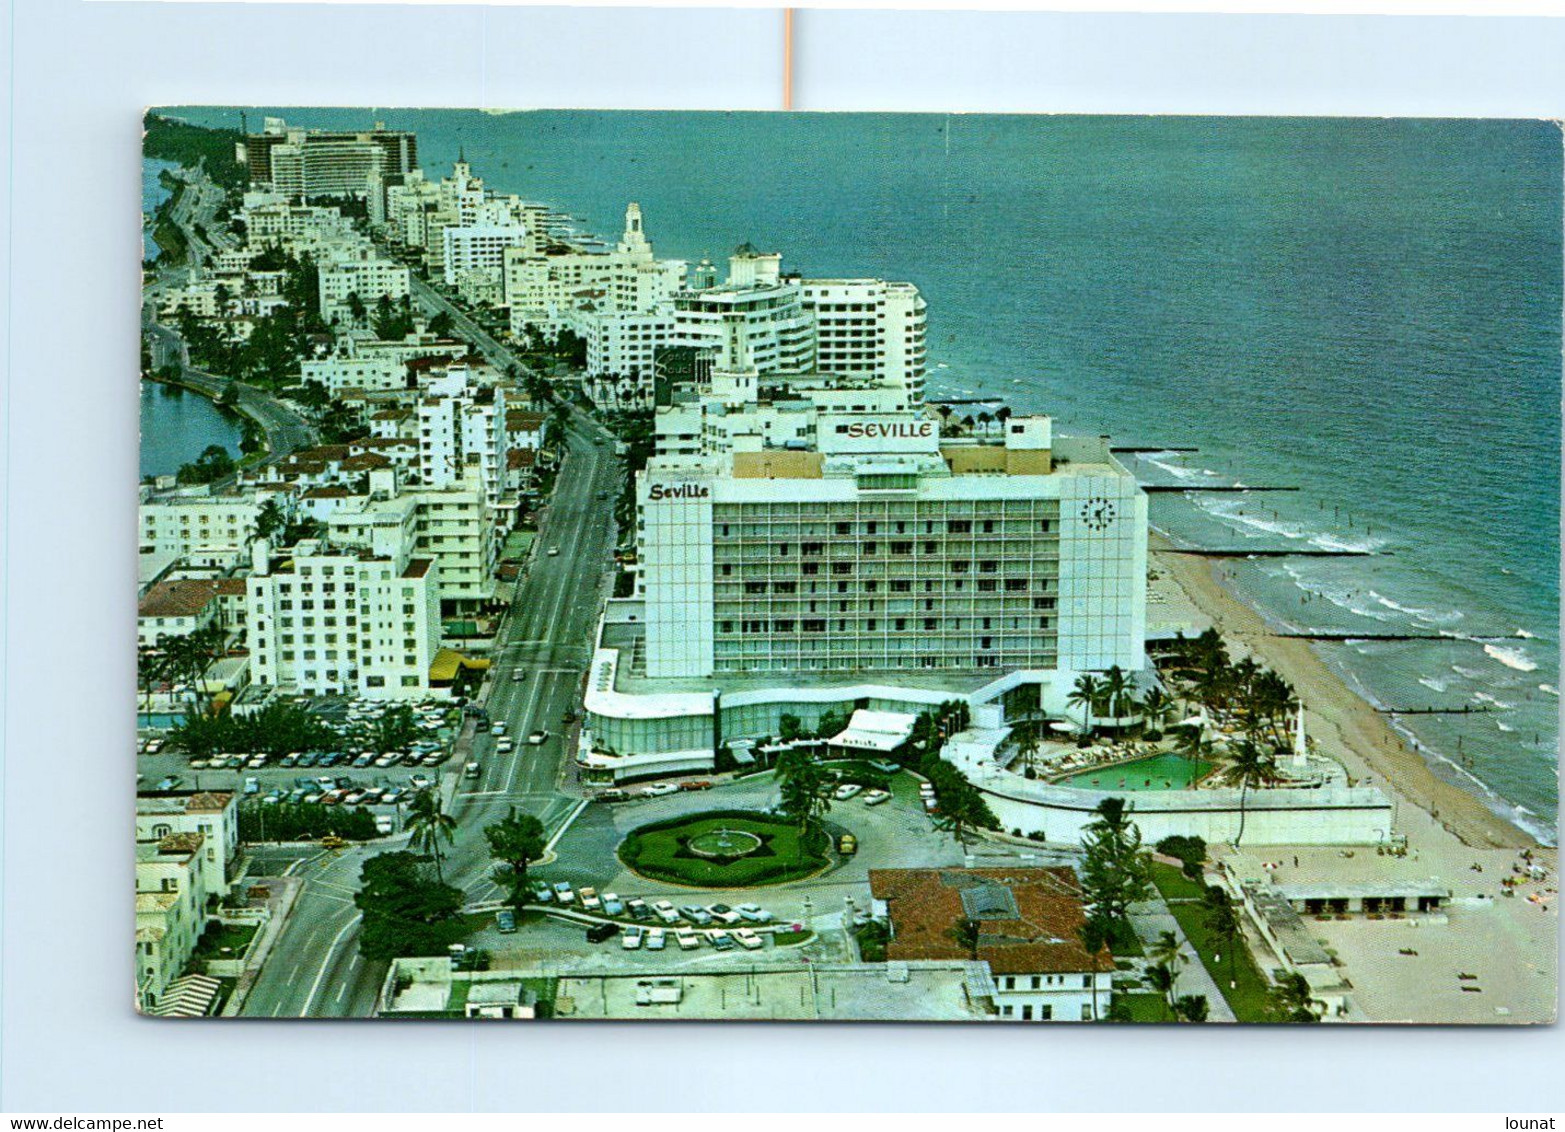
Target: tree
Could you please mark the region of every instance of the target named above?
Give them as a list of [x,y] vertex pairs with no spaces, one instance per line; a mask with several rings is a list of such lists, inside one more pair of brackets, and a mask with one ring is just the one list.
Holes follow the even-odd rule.
[[466,934],[467,928],[460,916],[465,897],[459,889],[428,877],[418,856],[404,851],[377,855],[366,860],[361,873],[361,889],[353,899],[364,917],[360,934],[360,951],[364,958],[383,961],[402,957],[442,955]]
[[1147,984],[1163,998],[1163,1012],[1165,1019],[1172,1015],[1173,990],[1176,976],[1171,967],[1164,963],[1152,963],[1146,967],[1144,973]]
[[799,851],[802,859],[804,837],[819,818],[830,809],[831,802],[827,790],[827,779],[820,765],[801,751],[791,749],[779,758],[777,771],[780,781],[780,811],[797,825],[801,833]]
[[1101,696],[1108,709],[1108,713],[1117,723],[1130,713],[1133,700],[1134,685],[1122,668],[1115,664],[1105,671],[1100,690]]
[[1180,942],[1172,932],[1164,931],[1146,953],[1153,962],[1148,969],[1149,982],[1164,996],[1166,1010],[1171,1016],[1174,1011],[1178,973],[1182,962]]
[[419,738],[420,730],[411,707],[405,704],[391,706],[372,726],[367,740],[375,750],[381,754],[404,749]]
[[443,881],[442,863],[444,852],[441,842],[454,843],[455,819],[443,812],[438,796],[432,788],[426,788],[413,796],[408,808],[407,827],[412,832],[411,844],[432,859],[438,879]]
[[1267,1011],[1270,1020],[1289,1023],[1315,1023],[1320,1021],[1326,1005],[1313,998],[1308,982],[1303,975],[1296,972],[1289,972],[1281,977],[1269,993]]
[[362,299],[355,291],[348,294],[346,298],[346,303],[350,316],[355,324],[362,324],[367,314],[367,309]]
[[1099,802],[1097,818],[1084,830],[1082,873],[1083,895],[1093,914],[1101,916],[1115,933],[1129,932],[1128,909],[1132,905],[1146,899],[1152,890],[1150,853],[1143,849],[1140,830],[1129,818],[1129,808],[1123,798],[1109,797]]
[[[1089,912],[1078,929],[1078,935],[1088,956],[1090,965],[1095,968],[1102,953],[1110,944],[1113,936],[1113,925],[1103,916],[1094,912]],[[1099,1010],[1096,973],[1094,970],[1091,981],[1093,1018],[1097,1019],[1103,1016]],[[1111,1013],[1108,1020],[1116,1020]]]
[[1178,998],[1173,1004],[1173,1012],[1176,1019],[1183,1022],[1202,1023],[1208,1021],[1209,1011],[1208,1001],[1204,995],[1186,995]]
[[1067,697],[1067,705],[1082,708],[1084,733],[1090,734],[1092,730],[1092,712],[1102,693],[1102,687],[1098,679],[1089,673],[1084,673],[1078,677],[1071,692]]
[[484,832],[492,856],[508,874],[513,903],[519,904],[529,865],[543,854],[547,839],[543,823],[534,815],[518,812],[514,806],[509,809],[506,817],[485,827]]
[[800,738],[803,733],[802,722],[798,715],[784,712],[779,718],[778,724],[779,732],[779,738],[784,742],[791,742]]
[[1211,942],[1222,950],[1218,954],[1226,954],[1230,986],[1236,982],[1237,954],[1243,943],[1242,923],[1229,895],[1224,889],[1214,885],[1206,888],[1203,894],[1201,914],[1203,926]]
[[188,684],[191,688],[198,713],[205,711],[207,698],[205,685],[206,677],[214,662],[223,654],[226,636],[222,629],[214,624],[187,634],[173,637],[163,641],[164,667],[161,674],[167,678]]
[[1148,738],[1153,738],[1156,733],[1160,732],[1174,709],[1174,701],[1161,688],[1152,688],[1142,698],[1141,708],[1148,730]]
[[255,520],[249,532],[251,542],[263,539],[271,543],[287,528],[287,516],[275,498],[269,498],[258,509]]
[[440,310],[430,318],[427,328],[429,333],[438,338],[448,338],[453,330],[453,322],[450,313],[444,310]]
[[1238,846],[1244,834],[1247,815],[1247,797],[1250,789],[1276,779],[1275,756],[1247,735],[1237,743],[1230,752],[1228,765],[1223,772],[1225,778],[1240,785],[1241,789],[1240,808],[1240,823],[1233,845]]

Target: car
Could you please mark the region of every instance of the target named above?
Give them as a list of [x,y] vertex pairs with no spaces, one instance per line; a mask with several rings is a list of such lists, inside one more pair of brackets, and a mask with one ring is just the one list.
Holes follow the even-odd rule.
[[838,840],[838,850],[841,855],[846,856],[850,856],[856,853],[858,845],[856,837],[852,834],[841,834]]
[[736,910],[745,921],[753,923],[770,923],[774,917],[770,912],[753,903],[747,903],[736,906]]
[[400,760],[403,766],[411,768],[420,765],[424,756],[419,751],[411,751]]
[[508,908],[504,908],[497,911],[496,916],[496,925],[497,931],[503,934],[510,934],[516,932],[517,924],[514,912]]
[[344,756],[341,752],[329,752],[320,759],[319,765],[324,768],[330,768],[335,766],[342,761]]
[[626,904],[626,912],[634,919],[639,921],[651,919],[655,916],[650,906],[643,900],[639,898],[632,898]]
[[354,790],[341,798],[341,804],[346,805],[356,805],[362,802],[365,796],[363,790]]
[[282,799],[275,791],[261,799],[261,805],[276,805],[280,803]]
[[384,755],[374,761],[374,766],[382,769],[391,767],[400,761],[401,754],[393,752]]
[[739,928],[734,933],[734,937],[741,946],[748,950],[756,950],[764,947],[764,940],[751,928]]
[[279,767],[291,768],[297,765],[299,757],[297,754],[289,754],[282,757],[279,763]]
[[873,806],[881,804],[893,797],[889,791],[881,790],[880,789],[867,791],[861,800],[865,806]]
[[713,904],[706,909],[714,919],[728,925],[738,924],[742,918],[740,914],[729,906],[722,904]]
[[578,893],[582,906],[585,910],[594,911],[600,910],[602,905],[601,900],[594,887],[582,887]]
[[716,949],[722,951],[731,949],[735,946],[733,938],[726,930],[714,929],[706,933],[709,943]]
[[345,848],[347,844],[346,840],[334,834],[328,834],[322,838],[320,844],[325,848],[331,850],[339,850]]
[[713,918],[707,910],[698,905],[680,906],[678,913],[691,923],[704,926],[713,923]]
[[380,800],[382,804],[394,805],[400,802],[404,794],[403,790],[393,787],[385,790],[382,794]]
[[901,770],[900,764],[890,760],[880,759],[869,761],[867,765],[873,769],[883,774],[889,775],[894,774]]
[[517,670],[512,673],[511,679],[513,683],[523,682],[525,679],[525,672],[521,670]]
[[480,718],[475,725],[475,731],[480,732],[489,732],[491,729],[491,723],[486,719]]
[[304,788],[296,788],[289,792],[286,799],[290,804],[301,804],[308,793]]
[[552,557],[558,556],[560,552],[558,547],[550,547],[547,551],[547,556]]
[[394,823],[392,818],[388,815],[381,814],[375,817],[375,823],[377,834],[384,836],[390,835],[394,829]]
[[843,801],[850,799],[862,791],[863,787],[859,784],[855,783],[845,783],[837,787],[833,795],[836,800]]
[[656,902],[653,906],[653,910],[657,918],[668,924],[673,924],[678,922],[680,918],[680,913],[670,901],[664,900]]
[[310,805],[320,804],[323,796],[321,792],[317,791],[313,791],[305,794],[302,800],[303,804]]
[[248,760],[247,766],[251,769],[258,769],[266,766],[268,761],[267,755],[256,755]]
[[163,745],[163,741],[159,739],[153,739],[148,741],[145,750],[147,754],[154,755],[161,751]]
[[625,908],[623,903],[616,893],[606,892],[602,896],[602,909],[604,914],[608,915],[617,916],[624,913]]
[[533,895],[534,902],[539,903],[552,903],[554,900],[554,893],[552,888],[547,885],[541,885],[534,888]]
[[[245,779],[243,788],[243,792],[248,795],[258,793],[259,791],[259,779],[253,775]],[[158,789],[168,789],[172,787],[166,786],[163,783],[171,783],[172,779],[166,778],[158,785]]]
[[301,768],[308,768],[316,766],[324,756],[314,752],[308,752],[300,757],[296,765]]
[[678,929],[675,934],[676,941],[682,950],[691,950],[698,949],[700,945],[700,938],[698,934],[688,929]]
[[693,792],[706,790],[712,788],[713,783],[705,780],[694,780],[685,782],[678,784],[680,791]]
[[376,760],[373,754],[366,752],[353,759],[352,766],[356,768],[363,768],[368,767]]
[[647,950],[655,951],[664,949],[666,945],[666,934],[665,929],[658,927],[652,927],[646,931],[646,946]]
[[599,792],[595,797],[596,802],[611,803],[626,801],[630,795],[624,790],[610,788]]
[[507,723],[503,721],[497,721],[492,723],[490,729],[495,736],[501,736],[506,734],[508,727]]
[[627,950],[635,950],[641,946],[643,939],[643,933],[641,928],[632,926],[625,929],[622,941],[622,949]]
[[465,779],[477,779],[481,773],[481,764],[476,761],[471,761],[465,764],[463,774]]
[[446,760],[445,754],[435,753],[426,756],[420,760],[420,765],[426,768],[430,768],[437,767]]
[[586,937],[589,943],[601,943],[611,938],[620,931],[619,925],[611,923],[601,923],[594,925],[587,930]]
[[642,790],[642,794],[647,797],[659,797],[679,793],[679,787],[671,783],[658,783],[646,787]]
[[330,776],[321,776],[314,781],[325,791],[330,791],[336,787],[336,779]]
[[546,729],[540,729],[529,734],[527,741],[530,745],[538,746],[544,744],[549,738],[551,733]]
[[498,753],[507,753],[514,750],[514,743],[510,738],[502,737],[496,741],[495,748]]
[[431,784],[431,780],[426,776],[422,774],[416,774],[411,777],[410,782],[414,790],[420,790],[427,789]]
[[324,806],[334,806],[338,804],[346,792],[339,788],[325,793],[320,800],[320,804]]
[[568,905],[575,902],[576,897],[571,885],[569,882],[562,881],[554,884],[554,890],[557,901],[562,905]]
[[364,789],[361,803],[366,805],[375,804],[381,801],[383,793],[383,788],[371,786]]

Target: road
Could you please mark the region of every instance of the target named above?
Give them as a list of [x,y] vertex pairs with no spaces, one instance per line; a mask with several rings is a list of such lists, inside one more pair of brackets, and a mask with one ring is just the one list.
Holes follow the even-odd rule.
[[[491,671],[487,706],[491,720],[503,722],[515,745],[511,752],[498,752],[493,734],[474,735],[468,756],[482,767],[478,780],[462,779],[448,811],[458,820],[454,843],[447,848],[442,866],[445,879],[463,890],[471,904],[497,897],[483,826],[501,818],[511,806],[538,816],[552,835],[559,832],[581,807],[572,757],[576,734],[563,717],[580,707],[599,610],[610,585],[609,563],[614,536],[613,509],[623,470],[613,453],[613,437],[579,411],[573,414],[566,457],[552,497],[542,513],[532,561],[502,625]],[[247,999],[243,1014],[262,1017],[356,1017],[371,1014],[387,965],[358,957],[358,910],[351,904],[364,858],[405,844],[399,837],[393,843],[318,855],[293,870],[306,881],[285,929]],[[513,356],[436,295],[426,304],[451,311],[453,320],[498,365],[516,364]],[[529,744],[526,736],[541,729],[551,732],[544,744]]]
[[183,381],[193,388],[215,398],[232,386],[238,391],[235,409],[256,420],[265,433],[268,449],[264,463],[275,462],[298,450],[315,446],[318,436],[315,427],[306,417],[278,399],[254,387],[203,371],[191,365],[185,343],[173,329],[144,319],[144,334],[150,343],[154,370],[172,359],[180,366]]

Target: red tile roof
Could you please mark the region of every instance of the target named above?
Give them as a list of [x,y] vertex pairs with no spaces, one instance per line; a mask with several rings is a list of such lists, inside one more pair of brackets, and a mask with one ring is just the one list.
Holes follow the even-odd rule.
[[157,582],[138,603],[138,618],[196,617],[222,592],[217,581],[213,579],[171,579]]
[[[994,974],[1039,974],[1115,970],[1107,948],[1090,957],[1077,934],[1085,918],[1078,881],[1070,868],[1017,868],[1013,869],[899,869],[870,871],[871,895],[887,902],[894,933],[886,954],[892,960],[969,958],[967,950],[952,935],[963,919],[975,918],[980,926],[976,958],[988,963]],[[973,917],[963,900],[963,889],[995,892],[1001,899],[979,901],[991,910]]]

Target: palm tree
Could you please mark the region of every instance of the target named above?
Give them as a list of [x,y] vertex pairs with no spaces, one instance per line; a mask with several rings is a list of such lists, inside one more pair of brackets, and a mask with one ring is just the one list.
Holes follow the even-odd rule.
[[1202,922],[1210,940],[1227,953],[1230,982],[1231,987],[1236,981],[1237,953],[1243,939],[1242,924],[1228,892],[1214,885],[1206,888],[1202,898]]
[[1121,667],[1116,664],[1105,671],[1100,693],[1108,709],[1108,714],[1114,718],[1117,725],[1124,716],[1132,698],[1133,684]]
[[786,751],[778,762],[777,774],[780,780],[780,810],[796,823],[800,832],[799,855],[802,860],[807,834],[819,817],[829,810],[831,801],[826,791],[826,779],[823,771],[818,763],[798,749]]
[[1189,782],[1193,788],[1195,782],[1194,765],[1210,760],[1212,753],[1212,743],[1205,738],[1203,726],[1195,724],[1190,726],[1179,728],[1176,739],[1176,751],[1192,763],[1192,772]]
[[1141,703],[1141,710],[1150,730],[1161,731],[1163,725],[1174,710],[1174,700],[1161,689],[1154,687],[1143,696]]
[[1233,844],[1238,847],[1243,835],[1247,816],[1247,796],[1250,789],[1276,779],[1275,757],[1273,753],[1265,749],[1248,734],[1231,748],[1229,755],[1229,763],[1223,772],[1225,778],[1240,785],[1241,789],[1240,810],[1240,825]]
[[1177,979],[1181,961],[1181,943],[1173,932],[1165,931],[1147,951],[1148,957],[1152,962],[1148,969],[1149,982],[1163,995],[1166,1009],[1172,1014],[1176,997]]
[[1113,925],[1107,918],[1095,912],[1086,917],[1078,930],[1078,935],[1087,953],[1091,970],[1092,1010],[1094,1021],[1100,1017],[1098,1002],[1096,968],[1098,959],[1102,952],[1109,944],[1113,936]]
[[1068,705],[1082,708],[1084,733],[1090,735],[1092,731],[1092,712],[1102,693],[1102,686],[1096,677],[1089,673],[1084,673],[1077,678],[1072,691],[1067,698]]
[[412,834],[411,843],[415,848],[431,857],[435,866],[438,880],[443,881],[442,867],[443,851],[441,843],[442,839],[449,844],[454,842],[455,819],[443,811],[438,797],[432,788],[426,788],[415,795],[410,802],[406,824]]
[[950,938],[968,953],[968,959],[976,961],[977,956],[977,948],[980,940],[981,926],[979,921],[967,918],[963,918],[957,921],[949,931]]
[[1313,998],[1308,982],[1302,974],[1291,972],[1282,976],[1269,995],[1268,1012],[1276,1021],[1298,1023],[1315,1023],[1320,1021],[1326,1006]]
[[1144,973],[1146,981],[1151,988],[1159,993],[1163,1001],[1163,1010],[1165,1017],[1171,1014],[1175,973],[1166,963],[1153,963],[1146,967]]
[[1035,774],[1034,760],[1041,744],[1037,721],[1028,720],[1018,726],[1017,746],[1025,769],[1029,777]]

